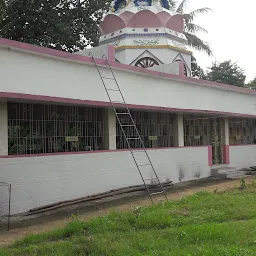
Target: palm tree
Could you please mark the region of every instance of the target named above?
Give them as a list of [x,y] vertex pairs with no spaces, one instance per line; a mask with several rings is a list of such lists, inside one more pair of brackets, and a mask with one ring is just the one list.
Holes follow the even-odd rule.
[[182,1],[178,6],[175,11],[180,14],[183,15],[185,22],[185,30],[184,32],[188,40],[188,44],[194,48],[200,51],[202,51],[208,54],[208,55],[212,55],[213,54],[211,49],[208,43],[200,39],[196,34],[198,32],[208,33],[208,31],[202,27],[193,23],[193,22],[197,15],[209,13],[207,12],[212,11],[210,8],[206,7],[198,9],[188,13],[186,13],[186,9],[188,2],[188,0],[182,0]]

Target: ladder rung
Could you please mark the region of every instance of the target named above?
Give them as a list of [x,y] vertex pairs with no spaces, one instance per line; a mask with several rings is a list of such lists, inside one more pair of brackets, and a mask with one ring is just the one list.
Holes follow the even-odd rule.
[[105,88],[109,91],[119,91],[121,90],[117,89]]
[[137,166],[141,167],[146,166],[151,166],[151,164],[149,162],[148,164],[143,164]]
[[123,101],[110,101],[113,103],[118,103],[125,104],[125,102]]
[[101,78],[105,79],[116,80],[113,78],[107,77],[103,77]]
[[144,150],[131,150],[132,153],[145,153]]
[[150,196],[164,193],[164,191],[160,191],[160,192],[151,193]]
[[127,113],[123,113],[119,112],[120,113],[116,112],[117,115],[129,115],[128,111]]
[[127,138],[125,139],[134,140],[140,140],[140,138]]
[[135,125],[128,125],[124,124],[126,125],[121,124],[121,126],[128,127],[135,127]]

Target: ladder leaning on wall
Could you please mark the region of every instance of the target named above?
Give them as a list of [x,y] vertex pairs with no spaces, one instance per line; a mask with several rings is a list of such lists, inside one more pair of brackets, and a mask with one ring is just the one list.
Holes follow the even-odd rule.
[[[163,195],[166,201],[168,201],[167,197],[162,184],[151,161],[147,151],[135,123],[130,111],[119,86],[112,68],[107,58],[103,56],[107,63],[107,67],[105,66],[103,67],[108,69],[111,77],[105,75],[104,76],[100,66],[97,63],[97,62],[92,53],[88,54],[91,56],[94,62],[106,92],[115,114],[117,120],[128,147],[141,178],[152,203],[154,204],[153,196],[161,194]],[[155,185],[158,187],[158,191],[151,191],[151,186],[147,184],[145,179],[143,173],[143,168],[149,167],[153,172],[154,177],[152,178],[156,181]],[[130,127],[128,128],[134,129],[135,136],[127,136],[125,127]],[[138,150],[131,147],[131,142],[135,140],[141,145]],[[106,84],[106,80],[110,80],[114,81],[115,88],[109,88]],[[118,93],[121,100],[117,101],[113,100],[112,92]],[[141,160],[141,154],[144,154],[146,161],[145,163],[139,163],[139,157]],[[129,119],[130,123],[124,122],[122,116],[128,117],[126,118]],[[121,106],[122,110],[118,110],[121,108],[115,105]]]

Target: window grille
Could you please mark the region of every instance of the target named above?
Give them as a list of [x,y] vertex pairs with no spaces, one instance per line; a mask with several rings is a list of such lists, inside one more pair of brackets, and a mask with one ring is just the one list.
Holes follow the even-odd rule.
[[213,151],[213,164],[222,164],[224,160],[223,156],[224,134],[224,119],[212,116],[186,115],[184,117],[184,146],[201,146],[212,145]]
[[251,144],[256,144],[256,120],[254,119],[245,119],[231,118],[233,119],[229,119],[229,136],[230,144],[232,145]]
[[98,150],[103,149],[104,135],[103,109],[95,108],[71,106],[36,104],[8,103],[8,147],[9,155],[26,154],[52,153],[59,152],[70,152],[94,150]]
[[[175,114],[169,113],[163,113],[157,112],[159,113],[153,112],[131,111],[131,114],[146,148],[174,147],[174,134]],[[122,149],[127,148],[126,142],[118,123],[117,124],[117,148]],[[132,137],[136,136],[136,134],[133,127],[124,127],[127,137]],[[136,140],[132,140],[130,143],[132,148],[140,148],[141,146],[140,142]],[[122,118],[122,123],[129,124],[130,119],[125,115],[119,117]]]
[[184,115],[184,145],[187,146],[195,146],[210,145],[211,143],[211,119],[205,116]]

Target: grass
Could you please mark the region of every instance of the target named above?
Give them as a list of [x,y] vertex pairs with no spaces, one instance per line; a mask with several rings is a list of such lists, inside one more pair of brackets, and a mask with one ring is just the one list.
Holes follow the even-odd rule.
[[93,219],[87,222],[82,222],[75,218],[65,228],[42,234],[29,236],[8,248],[0,249],[0,255],[49,256],[78,256],[82,255],[105,256],[136,256],[145,255],[170,256],[174,255],[195,256],[245,256],[256,255],[256,185],[252,184],[243,189],[236,189],[222,193],[214,193],[200,192],[177,201],[159,204],[151,207],[136,208],[129,212],[113,212],[106,216]]

